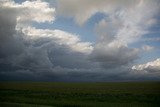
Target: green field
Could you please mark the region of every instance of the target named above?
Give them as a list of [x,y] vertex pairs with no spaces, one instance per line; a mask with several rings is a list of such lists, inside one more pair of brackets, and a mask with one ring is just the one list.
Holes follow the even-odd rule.
[[160,107],[160,82],[117,82],[97,83],[69,83],[47,82],[0,82],[0,107]]

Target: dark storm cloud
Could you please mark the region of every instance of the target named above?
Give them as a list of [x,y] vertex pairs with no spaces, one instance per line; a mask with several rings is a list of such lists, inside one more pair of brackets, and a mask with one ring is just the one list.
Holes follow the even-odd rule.
[[66,48],[68,47],[62,46],[64,47],[60,46],[55,46],[54,49],[50,50],[49,54],[49,58],[50,58],[52,63],[54,63],[54,66],[60,66],[66,68],[72,68],[72,69],[76,68],[80,69],[78,68],[83,68],[87,69],[86,68],[90,69],[94,64],[95,66],[95,64],[88,60],[88,56],[85,55],[80,53],[70,51],[70,50]]
[[[88,42],[81,42],[79,38],[75,35],[59,30],[39,29],[32,27],[32,20],[38,23],[47,21],[50,22],[54,20],[54,9],[48,7],[47,3],[42,3],[42,5],[38,5],[40,1],[34,2],[26,2],[22,5],[18,5],[14,3],[8,4],[4,6],[0,4],[0,80],[23,80],[46,81],[117,81],[130,80],[143,79],[144,74],[140,74],[130,69],[132,66],[128,65],[138,57],[138,49],[130,48],[124,45],[125,44],[120,45],[115,42],[111,45],[107,42],[102,40],[95,44],[95,48]],[[37,3],[34,8],[31,7]],[[152,78],[152,76],[150,77],[146,76],[146,78]],[[27,17],[26,13],[30,13]],[[31,12],[33,8],[34,12]],[[48,11],[43,11],[45,9]]]
[[24,50],[24,46],[22,42],[20,37],[17,36],[18,34],[15,29],[16,23],[16,13],[15,11],[11,9],[7,9],[3,8],[0,7],[0,63],[11,63],[9,62],[10,58],[14,57],[14,55],[18,55],[19,54]]
[[91,55],[91,60],[95,61],[100,62],[101,65],[105,68],[112,68],[119,67],[123,65],[126,65],[132,62],[137,58],[138,58],[138,50],[136,49],[129,48],[124,46],[116,47],[108,47],[107,45],[103,44],[102,45],[104,46],[96,46],[92,54]]
[[[49,66],[49,62],[46,57],[46,50],[40,49],[36,47],[32,46],[33,45],[29,43],[27,43],[31,45],[24,45],[28,42],[23,39],[23,34],[15,30],[16,28],[16,22],[17,24],[16,17],[17,19],[16,13],[17,13],[14,9],[10,8],[10,9],[1,8],[0,13],[0,50],[0,64],[2,65],[7,64],[11,66],[13,68],[15,65],[15,68],[22,68],[22,67],[30,69],[28,68],[30,68],[38,66],[41,67],[45,67],[45,65]],[[11,69],[9,68],[9,66],[5,68]],[[13,71],[14,71],[14,69],[10,70]],[[2,68],[1,71],[3,70]]]
[[[21,10],[16,9],[8,7],[0,7],[0,61],[0,74],[1,80],[58,80],[63,80],[67,79],[72,80],[74,73],[69,73],[69,71],[74,72],[76,67],[76,69],[85,68],[89,68],[94,64],[91,64],[89,60],[88,62],[86,55],[82,53],[77,52],[73,51],[72,50],[69,46],[62,44],[56,43],[56,39],[48,37],[40,37],[33,39],[27,38],[27,34],[21,31],[17,30],[16,31],[17,23],[17,18]],[[81,78],[83,73],[79,72],[76,72],[78,73],[74,75],[79,75],[79,78],[75,79],[77,80]],[[61,67],[58,70],[57,67]]]

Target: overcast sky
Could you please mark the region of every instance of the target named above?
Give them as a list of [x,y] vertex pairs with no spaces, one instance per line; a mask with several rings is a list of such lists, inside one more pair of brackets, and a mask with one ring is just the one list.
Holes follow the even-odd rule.
[[153,80],[160,80],[160,0],[14,0],[0,0],[0,80],[6,80],[10,81],[13,80],[20,81],[18,80],[37,81],[130,81]]

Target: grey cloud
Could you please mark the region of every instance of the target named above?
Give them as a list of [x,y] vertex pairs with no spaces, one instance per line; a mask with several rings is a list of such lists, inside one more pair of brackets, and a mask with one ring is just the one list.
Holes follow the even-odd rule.
[[11,9],[7,9],[3,8],[0,7],[0,21],[1,19],[0,24],[0,56],[1,60],[0,62],[2,62],[8,58],[21,53],[23,50],[24,46],[22,42],[21,43],[21,39],[18,35],[17,37],[18,33],[15,31],[16,21],[16,13],[15,11]]
[[[19,23],[21,28],[26,23],[22,23],[17,21],[17,16],[22,15],[21,9],[16,8],[16,9],[9,7],[0,7],[0,80],[24,80],[47,81],[112,81],[135,80],[138,78],[143,79],[143,76],[136,77],[138,75],[133,75],[129,65],[127,65],[136,59],[138,55],[138,50],[129,47],[121,44],[120,45],[117,43],[110,45],[114,39],[114,37],[112,38],[106,43],[108,39],[107,37],[97,42],[94,49],[90,43],[81,42],[79,38],[74,35],[59,30],[39,29],[34,28],[30,25],[26,25],[22,28],[16,29]],[[49,14],[49,17],[42,18],[35,20],[37,21],[43,22],[48,20],[51,21],[52,19]],[[106,34],[102,32],[102,37]],[[98,3],[96,1],[95,5]],[[34,21],[32,18],[31,21]]]
[[[116,66],[123,65],[130,62],[131,61],[137,56],[133,49],[130,49],[123,44],[122,42],[127,41],[127,36],[124,35],[126,35],[133,36],[132,32],[128,34],[126,32],[122,35],[120,35],[124,40],[122,38],[121,42],[117,36],[120,30],[123,29],[126,20],[129,20],[125,18],[124,18],[127,13],[123,8],[129,8],[133,7],[139,3],[140,2],[134,1],[128,1],[124,0],[118,1],[114,0],[110,1],[111,0],[94,1],[94,2],[90,0],[88,1],[75,0],[71,0],[67,1],[59,0],[58,2],[58,6],[57,10],[59,13],[61,15],[73,17],[77,23],[81,25],[84,23],[97,12],[101,12],[105,14],[106,14],[106,18],[99,22],[96,26],[96,30],[98,37],[97,35],[98,40],[94,50],[91,56],[91,59],[101,63],[105,68],[109,67],[113,66],[112,67]],[[111,47],[107,46],[111,43],[112,43],[118,46],[117,47],[115,46]],[[119,43],[117,43],[117,41],[121,43],[119,47],[118,48]],[[130,55],[126,53],[130,53],[132,55]],[[124,56],[127,55],[126,57]]]
[[24,80],[41,81],[68,81],[72,82],[79,81],[112,81],[126,80],[127,79],[123,77],[121,73],[111,73],[111,70],[110,73],[105,73],[107,72],[103,69],[71,69],[59,67],[56,67],[50,71],[41,71],[43,70],[36,72],[35,70],[34,72],[31,70],[26,70],[22,69],[16,70],[13,72],[10,71],[6,72],[0,72],[1,81],[2,80]]
[[133,5],[131,4],[134,4],[138,2],[134,0],[126,1],[128,0],[102,0],[96,1],[90,0],[84,1],[86,0],[66,0],[68,1],[61,0],[57,0],[57,5],[58,3],[57,9],[58,13],[56,14],[70,17],[73,17],[75,20],[79,25],[83,25],[90,17],[98,12],[102,12],[103,13],[107,12],[109,13],[114,11],[118,8],[124,7],[124,6],[128,7]]
[[[88,60],[87,59],[87,55],[78,51],[78,52],[75,51],[71,49],[70,45],[64,44],[62,44],[65,39],[60,41],[60,38],[54,38],[47,36],[40,36],[37,38],[31,38],[21,30],[16,30],[17,24],[18,11],[22,11],[20,10],[8,7],[2,7],[4,6],[0,7],[0,61],[0,74],[1,80],[53,80],[64,80],[68,78],[72,78],[72,74],[66,73],[69,70],[73,72],[74,72],[75,69],[88,68],[88,69],[92,67],[91,66],[95,65]],[[65,41],[69,44],[75,43],[74,40],[79,40],[76,38],[71,37],[73,36],[68,36],[70,37],[69,41]],[[56,67],[61,67],[61,68],[60,72]],[[84,44],[82,43],[77,46],[83,45]],[[43,33],[46,30],[42,30]],[[32,35],[33,37],[38,35]],[[82,75],[80,72],[78,75]],[[50,34],[45,34],[48,35],[52,35]],[[62,36],[63,32],[60,36]],[[89,45],[87,44],[88,45],[84,45],[85,46]]]
[[[13,72],[0,72],[1,81],[2,79],[3,81],[10,80],[21,80],[27,81],[25,80],[38,81],[51,81],[72,82],[95,82],[115,81],[135,81],[154,80],[158,80],[160,79],[159,76],[153,75],[146,75],[138,73],[136,75],[134,70],[134,75],[131,70],[131,69],[126,68],[112,69],[106,71],[105,69],[72,69],[57,67],[56,67],[51,71],[41,71],[35,72],[28,70],[22,70],[24,69],[17,70]],[[118,69],[118,73],[117,71]],[[129,72],[131,73],[128,73]]]
[[[124,0],[106,0],[94,1],[90,0],[86,1],[78,0],[68,0],[67,2],[63,0],[58,0],[58,5],[57,10],[60,16],[61,15],[68,16],[74,18],[77,23],[77,24],[82,25],[90,18],[95,14],[99,12],[104,14],[107,16],[97,23],[95,23],[95,29],[97,33],[97,40],[93,51],[90,57],[92,61],[99,62],[103,67],[108,68],[112,68],[121,66],[126,65],[131,63],[138,58],[139,50],[134,48],[130,48],[129,45],[132,44],[139,39],[141,39],[142,36],[147,33],[147,29],[151,27],[153,25],[151,24],[146,24],[150,21],[152,23],[154,22],[153,19],[156,20],[153,18],[158,12],[159,14],[159,6],[160,4],[158,0],[153,1],[147,0],[143,1],[133,0],[128,1]],[[145,10],[150,10],[148,11]]]
[[100,44],[96,46],[93,52],[90,57],[91,60],[95,61],[100,62],[101,65],[105,68],[112,68],[121,66],[126,65],[132,62],[139,57],[138,56],[139,51],[136,49],[129,48],[124,46],[116,47],[110,47],[106,45],[108,44],[104,44],[100,43]]

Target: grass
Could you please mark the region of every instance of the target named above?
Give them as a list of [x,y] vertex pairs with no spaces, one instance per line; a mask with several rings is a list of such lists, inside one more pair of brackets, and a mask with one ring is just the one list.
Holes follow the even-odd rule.
[[0,82],[0,107],[159,107],[160,105],[160,82],[119,82],[115,83],[111,82],[105,83],[68,83],[48,82]]

